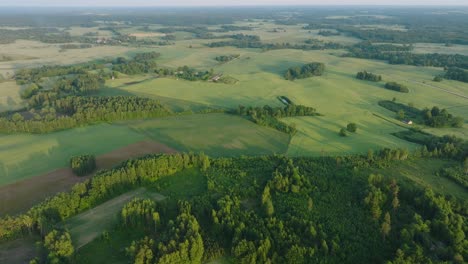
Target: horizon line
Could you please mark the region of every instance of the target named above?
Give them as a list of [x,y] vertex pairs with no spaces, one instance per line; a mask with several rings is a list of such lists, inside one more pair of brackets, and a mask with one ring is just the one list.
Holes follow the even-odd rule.
[[360,7],[378,6],[383,7],[468,7],[468,3],[460,4],[449,4],[445,5],[439,4],[376,4],[371,3],[367,4],[300,4],[253,4],[251,5],[247,4],[237,5],[233,4],[223,5],[214,5],[210,4],[204,5],[202,4],[194,5],[130,5],[65,5],[10,5],[6,4],[6,5],[0,3],[0,7],[21,7],[42,8],[46,8],[55,7],[59,8],[92,7],[98,8],[121,7],[141,8],[156,7],[188,7],[192,8],[201,7],[328,7],[340,7],[338,6],[347,7],[351,6]]

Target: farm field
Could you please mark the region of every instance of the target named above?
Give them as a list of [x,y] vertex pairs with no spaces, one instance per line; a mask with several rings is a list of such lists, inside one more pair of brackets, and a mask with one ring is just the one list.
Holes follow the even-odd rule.
[[0,135],[1,150],[0,148],[0,184],[4,185],[46,173],[67,166],[71,156],[87,153],[94,154],[98,156],[140,141],[148,139],[160,142],[178,151],[203,151],[209,155],[218,156],[230,156],[242,154],[257,155],[262,155],[286,152],[289,140],[289,136],[273,129],[259,126],[240,117],[221,114],[202,114],[171,117],[151,120],[122,122],[113,124],[102,124],[41,135]]
[[249,121],[239,117],[223,114],[206,114],[202,115],[191,115],[162,118],[153,120],[133,121],[124,124],[135,132],[165,144],[179,151],[200,151],[211,156],[265,155],[272,154],[282,154],[286,152],[289,140],[288,135],[270,128],[259,126]]
[[[112,87],[118,87],[118,91],[123,91],[133,94],[160,96],[214,106],[233,108],[239,105],[249,105],[260,106],[267,105],[280,106],[276,96],[285,95],[296,103],[315,107],[325,117],[319,118],[305,118],[313,122],[300,122],[299,129],[306,132],[322,131],[320,139],[315,138],[311,141],[301,138],[301,134],[293,138],[289,153],[295,155],[313,154],[318,155],[324,151],[336,154],[349,152],[351,147],[359,146],[355,153],[374,147],[406,147],[411,149],[416,146],[395,138],[389,134],[402,129],[376,117],[372,113],[379,114],[393,119],[395,114],[377,105],[379,100],[389,100],[395,97],[397,101],[406,104],[410,103],[421,109],[436,105],[442,108],[446,108],[455,115],[468,117],[468,100],[462,96],[468,94],[468,84],[454,81],[446,81],[433,84],[430,79],[442,70],[435,68],[423,68],[411,66],[391,65],[381,62],[358,59],[336,57],[324,51],[316,52],[306,52],[289,50],[242,54],[241,58],[218,67],[220,71],[239,80],[235,85],[200,82],[191,82],[167,78],[151,79],[134,85],[123,85],[121,80],[110,81],[107,92],[112,93]],[[327,70],[324,76],[291,82],[282,78],[282,69],[312,60],[326,62]],[[409,86],[410,94],[402,94],[384,89],[383,85],[356,80],[354,77],[355,73],[364,69],[383,75],[384,80],[395,80]],[[356,138],[341,138],[337,136],[338,130],[350,122],[359,122],[363,131],[361,139],[369,143],[364,144]],[[466,126],[462,129],[426,129],[435,135],[453,134],[466,139]],[[324,148],[323,146],[336,144],[345,144],[341,147]],[[301,144],[300,148],[309,150],[307,152],[295,150],[295,144]],[[126,78],[124,82],[129,83],[131,79]],[[368,136],[374,139],[369,142]],[[323,143],[317,145],[317,140]]]
[[[89,175],[78,177],[74,174],[70,168],[62,168],[40,175],[36,175],[32,177],[17,181],[13,183],[0,186],[0,215],[12,215],[23,212],[37,203],[57,193],[70,190],[72,186],[79,182],[83,182],[94,175]],[[110,169],[129,159],[141,157],[149,154],[162,153],[171,154],[177,152],[163,144],[148,140],[144,140],[103,154],[96,157],[97,166],[96,171]]]

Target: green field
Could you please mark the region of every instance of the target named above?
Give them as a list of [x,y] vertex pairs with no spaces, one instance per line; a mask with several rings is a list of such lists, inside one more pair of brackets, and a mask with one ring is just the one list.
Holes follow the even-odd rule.
[[136,132],[149,138],[163,143],[176,149],[182,151],[192,151],[196,152],[201,151],[211,156],[257,155],[262,155],[278,153],[279,154],[286,152],[289,140],[289,136],[283,133],[270,128],[258,126],[248,120],[235,116],[223,114],[208,114],[204,115],[194,115],[171,117],[152,120],[139,121],[124,123]]
[[460,199],[464,200],[468,199],[468,193],[465,188],[450,179],[437,175],[440,169],[447,167],[456,165],[456,162],[437,159],[421,159],[417,160],[411,160],[402,162],[390,168],[374,170],[373,173],[380,173],[384,175],[390,175],[400,181],[410,181],[421,187],[433,189],[435,192],[447,195],[452,195]]
[[270,128],[258,126],[248,120],[235,116],[220,114],[203,114],[171,117],[153,120],[133,121],[116,124],[103,124],[40,135],[0,135],[0,185],[3,185],[42,174],[59,168],[68,166],[70,156],[88,153],[100,155],[111,151],[149,138],[167,145],[180,151],[202,151],[211,156],[256,155],[285,153],[288,146],[289,136]]
[[69,160],[71,156],[89,153],[100,155],[108,152],[145,139],[145,137],[137,133],[126,127],[104,124],[100,125],[78,128],[49,134],[37,135],[29,135],[25,134],[15,135],[4,135],[0,136],[0,184],[3,185],[27,178],[39,175],[60,168],[68,166]]
[[[378,101],[396,98],[397,102],[410,103],[419,108],[436,106],[449,109],[450,113],[464,117],[468,116],[468,84],[455,81],[431,82],[433,76],[443,73],[442,68],[390,65],[385,62],[341,57],[344,51],[336,50],[307,51],[286,49],[269,51],[229,47],[208,48],[204,44],[219,40],[193,39],[193,34],[186,32],[176,32],[177,40],[175,45],[154,47],[110,46],[97,46],[90,49],[60,51],[59,45],[22,40],[12,44],[0,45],[3,53],[35,59],[0,62],[0,73],[11,73],[14,69],[44,64],[66,64],[106,57],[129,56],[139,51],[156,51],[162,54],[157,63],[165,67],[175,67],[186,65],[202,70],[210,69],[239,80],[236,84],[224,84],[198,81],[194,82],[150,75],[123,76],[106,82],[106,88],[101,90],[99,95],[134,95],[156,98],[176,111],[191,109],[195,111],[207,107],[235,108],[239,105],[252,106],[282,106],[276,96],[287,95],[294,103],[315,107],[324,117],[287,118],[286,122],[296,124],[299,132],[290,142],[288,136],[269,128],[261,127],[241,118],[221,114],[184,116],[106,125],[93,126],[44,135],[26,135],[0,136],[0,184],[6,184],[66,166],[71,155],[86,153],[102,154],[117,148],[149,138],[181,151],[201,151],[214,156],[250,155],[284,153],[294,156],[311,155],[362,153],[370,149],[385,147],[415,149],[416,145],[399,139],[389,134],[402,130],[398,123],[385,121],[374,114],[393,120],[395,114],[377,105]],[[238,21],[237,26],[252,26],[255,31],[234,31],[238,33],[259,35],[263,41],[274,43],[288,42],[301,44],[305,39],[316,38],[348,44],[354,43],[358,40],[344,35],[327,37],[317,36],[318,30],[305,30],[300,26],[277,25],[269,21]],[[292,82],[281,77],[287,68],[310,62],[324,62],[327,68],[323,76],[299,80]],[[19,97],[20,87],[11,81],[0,83],[0,111],[15,109],[25,105]],[[408,86],[410,93],[404,94],[383,89],[384,82],[376,83],[361,81],[354,78],[356,72],[366,70],[383,76],[384,81],[389,80],[398,82]],[[468,140],[467,124],[462,129],[446,128],[441,129],[423,128],[428,132],[438,135],[452,134]],[[358,123],[358,132],[345,138],[337,136],[339,130],[350,122]],[[68,30],[73,36],[95,31],[106,36],[109,32],[91,28],[72,27]],[[227,54],[241,54],[240,58],[223,64],[216,61],[214,57]],[[120,29],[124,34],[142,33],[138,27],[128,27]],[[437,47],[447,52],[462,50],[464,46]],[[428,47],[416,44],[416,49]],[[161,26],[153,25],[153,29]]]
[[[329,54],[325,51],[307,51],[287,50],[260,52],[241,50],[229,50],[229,53],[242,53],[240,59],[216,67],[217,71],[230,75],[240,81],[233,85],[199,82],[191,82],[169,78],[149,79],[138,84],[124,85],[131,82],[131,78],[109,82],[107,93],[122,92],[141,95],[180,99],[208,105],[233,108],[242,105],[262,106],[266,104],[280,106],[276,97],[284,94],[296,103],[312,106],[326,116],[318,118],[295,118],[290,120],[298,125],[300,133],[293,138],[288,153],[292,155],[308,155],[350,153],[366,151],[370,148],[391,147],[401,147],[411,149],[416,146],[389,135],[403,128],[377,117],[373,113],[389,118],[394,118],[395,114],[377,105],[378,101],[395,98],[402,103],[410,103],[419,108],[437,106],[448,109],[452,114],[460,116],[468,116],[468,100],[461,96],[468,94],[468,84],[454,81],[432,82],[433,76],[441,73],[441,69],[428,67],[424,68],[404,65],[390,65],[382,62],[350,58],[342,58]],[[311,61],[325,62],[327,70],[324,76],[290,82],[283,79],[281,75],[286,68]],[[383,75],[384,80],[394,80],[409,86],[410,94],[403,94],[383,89],[384,82],[374,83],[356,80],[353,76],[363,69]],[[208,61],[201,59],[212,57],[217,49],[198,50],[188,55],[183,53],[192,51],[188,49],[182,52],[187,64],[193,63],[205,68]],[[356,122],[359,128],[357,134],[347,138],[341,138],[337,135],[340,128],[350,122]],[[466,127],[461,129],[446,128],[442,129],[426,129],[437,135],[452,134],[468,139]],[[162,62],[178,59],[171,53],[163,53]],[[210,62],[214,67],[217,62]]]

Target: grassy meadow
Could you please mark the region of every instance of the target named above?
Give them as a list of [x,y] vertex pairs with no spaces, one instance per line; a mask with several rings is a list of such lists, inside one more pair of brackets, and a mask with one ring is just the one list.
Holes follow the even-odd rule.
[[211,156],[260,155],[286,153],[290,136],[270,128],[258,126],[248,120],[235,116],[220,114],[205,114],[197,115],[178,116],[152,120],[129,121],[116,124],[102,124],[39,135],[0,135],[0,185],[3,185],[42,174],[60,168],[67,166],[71,156],[83,154],[91,154],[100,155],[125,146],[148,139],[163,143],[179,151],[202,151]]
[[[288,49],[268,51],[230,47],[210,48],[204,44],[222,40],[195,39],[191,33],[176,31],[176,45],[148,47],[116,46],[96,46],[91,48],[61,51],[58,44],[47,44],[33,41],[21,40],[11,44],[0,45],[1,53],[13,56],[18,60],[0,62],[0,74],[10,77],[15,69],[46,64],[68,64],[87,61],[105,57],[129,56],[140,51],[156,51],[162,54],[157,61],[161,66],[174,68],[185,65],[202,70],[212,70],[239,80],[234,84],[227,84],[197,81],[193,82],[171,78],[159,78],[149,75],[122,76],[117,79],[106,81],[106,88],[100,91],[99,95],[133,95],[156,98],[176,111],[191,109],[196,111],[205,107],[235,108],[239,105],[252,106],[282,106],[276,96],[287,95],[294,103],[315,107],[322,117],[286,118],[284,122],[296,124],[299,132],[290,140],[288,136],[272,129],[258,126],[242,118],[220,114],[181,116],[157,119],[97,125],[44,135],[0,135],[0,184],[5,184],[44,173],[67,165],[70,156],[83,153],[100,154],[149,138],[181,151],[203,151],[211,156],[256,155],[278,153],[286,153],[292,156],[359,153],[384,147],[415,149],[417,145],[398,139],[390,134],[404,129],[395,122],[384,120],[377,115],[393,120],[395,114],[379,106],[378,101],[396,99],[399,103],[411,104],[419,108],[437,106],[448,109],[451,114],[468,117],[468,84],[455,81],[431,82],[434,76],[444,72],[441,68],[392,65],[379,61],[341,57],[344,51],[336,50],[306,51]],[[252,26],[255,31],[239,31],[214,34],[257,34],[266,42],[275,43],[288,42],[301,44],[305,39],[315,38],[347,44],[357,43],[357,39],[343,35],[326,37],[318,35],[318,30],[304,30],[301,25],[289,26],[256,20],[238,22],[237,26]],[[287,68],[310,62],[324,62],[327,68],[323,76],[287,82],[282,76]],[[21,88],[12,81],[0,82],[0,111],[17,109],[25,105],[19,96]],[[437,135],[453,134],[468,140],[467,124],[463,128],[423,129]],[[427,52],[437,48],[437,52],[461,52],[467,48],[459,45],[451,47],[417,44],[416,50]],[[355,73],[364,70],[382,75],[384,82],[377,83],[356,80]],[[411,93],[405,94],[383,89],[385,81],[394,81],[407,85]],[[66,30],[76,37],[93,31],[105,37],[111,32],[95,28],[85,28],[73,27]],[[358,131],[346,137],[340,137],[337,132],[351,122],[358,123]],[[228,54],[241,54],[240,58],[226,63],[219,63],[214,57]],[[142,33],[135,26],[120,29],[124,34]],[[157,39],[162,36],[150,36]]]

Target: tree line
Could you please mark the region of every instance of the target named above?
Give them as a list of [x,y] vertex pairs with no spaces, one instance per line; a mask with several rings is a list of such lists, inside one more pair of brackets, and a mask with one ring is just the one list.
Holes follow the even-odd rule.
[[284,107],[271,107],[267,105],[263,107],[251,107],[239,106],[236,110],[231,112],[231,113],[247,117],[252,121],[257,124],[274,128],[282,132],[293,135],[298,131],[294,125],[289,125],[279,120],[279,119],[284,117],[305,116],[315,116],[320,115],[315,108],[305,106],[301,105],[289,104]]
[[122,120],[161,117],[175,114],[169,109],[158,101],[147,98],[118,96],[116,97],[93,97],[71,96],[62,98],[43,102],[43,105],[49,106],[47,112],[42,111],[38,113],[32,118],[24,118],[25,113],[15,113],[5,117],[0,117],[0,131],[3,133],[15,133],[19,132],[32,133],[45,133],[72,128],[99,122],[110,122]]
[[411,52],[413,48],[411,45],[374,44],[367,42],[362,42],[348,48],[348,52],[344,56],[368,59],[384,60],[391,64],[402,64],[420,66],[447,67],[457,67],[467,69],[468,67],[468,56],[457,54],[441,54],[437,53],[429,54],[416,54]]

